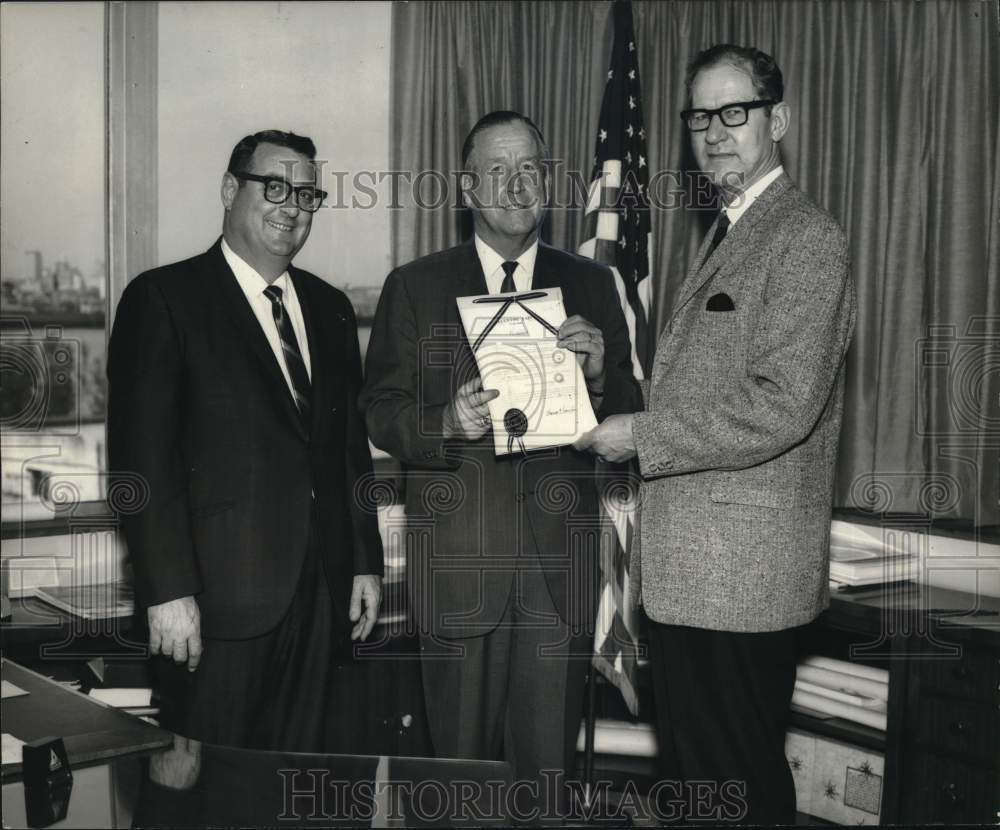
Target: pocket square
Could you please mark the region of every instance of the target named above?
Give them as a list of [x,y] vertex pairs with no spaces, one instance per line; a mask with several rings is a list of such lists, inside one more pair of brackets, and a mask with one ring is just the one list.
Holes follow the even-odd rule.
[[718,311],[722,312],[735,310],[735,306],[732,299],[726,293],[718,293],[709,298],[706,307],[706,311]]

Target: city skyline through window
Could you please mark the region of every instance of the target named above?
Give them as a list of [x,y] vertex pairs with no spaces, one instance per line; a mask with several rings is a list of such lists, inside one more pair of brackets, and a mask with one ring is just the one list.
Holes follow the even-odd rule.
[[3,4],[0,140],[4,149],[0,169],[0,202],[4,206],[0,229],[0,347],[3,523],[49,518],[80,503],[104,498],[106,309],[107,305],[105,161],[105,5],[96,3],[42,4]]

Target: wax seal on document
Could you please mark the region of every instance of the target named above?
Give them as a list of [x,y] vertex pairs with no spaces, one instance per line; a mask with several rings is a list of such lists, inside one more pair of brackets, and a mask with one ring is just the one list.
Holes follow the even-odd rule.
[[514,443],[516,439],[520,452],[525,453],[523,441],[521,439],[527,431],[528,423],[527,418],[523,411],[517,408],[510,408],[504,415],[504,426],[508,436],[507,449],[509,454],[514,451]]
[[527,431],[528,423],[527,418],[523,411],[517,408],[511,408],[504,414],[504,427],[509,436],[513,438],[521,438]]

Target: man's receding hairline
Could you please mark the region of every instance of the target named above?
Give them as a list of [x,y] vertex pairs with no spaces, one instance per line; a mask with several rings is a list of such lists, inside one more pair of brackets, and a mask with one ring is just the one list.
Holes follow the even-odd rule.
[[747,76],[756,93],[757,84],[755,83],[753,70],[748,67],[746,60],[738,56],[728,54],[719,57],[718,60],[708,65],[701,67],[693,77],[691,81],[692,89],[699,76],[707,71],[724,66],[729,66]]
[[522,118],[517,118],[501,123],[491,125],[483,129],[473,138],[467,161],[471,164],[474,158],[479,151],[479,139],[482,134],[491,130],[509,127],[517,125],[522,127],[533,137],[539,160],[545,157],[546,149],[545,144],[538,130]]

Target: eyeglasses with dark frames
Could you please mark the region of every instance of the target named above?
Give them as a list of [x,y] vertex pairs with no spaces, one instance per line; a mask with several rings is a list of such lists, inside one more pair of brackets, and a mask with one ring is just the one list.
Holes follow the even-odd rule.
[[282,178],[248,173],[230,171],[233,176],[238,179],[259,182],[264,185],[264,197],[269,203],[282,204],[286,202],[290,194],[294,192],[294,202],[298,208],[311,213],[317,211],[328,194],[324,191],[310,185],[294,186]]
[[708,129],[714,116],[718,115],[722,124],[728,127],[736,127],[744,125],[748,119],[750,110],[773,105],[779,103],[772,100],[767,99],[745,102],[733,102],[716,109],[689,109],[681,111],[680,116],[691,132],[700,132]]

